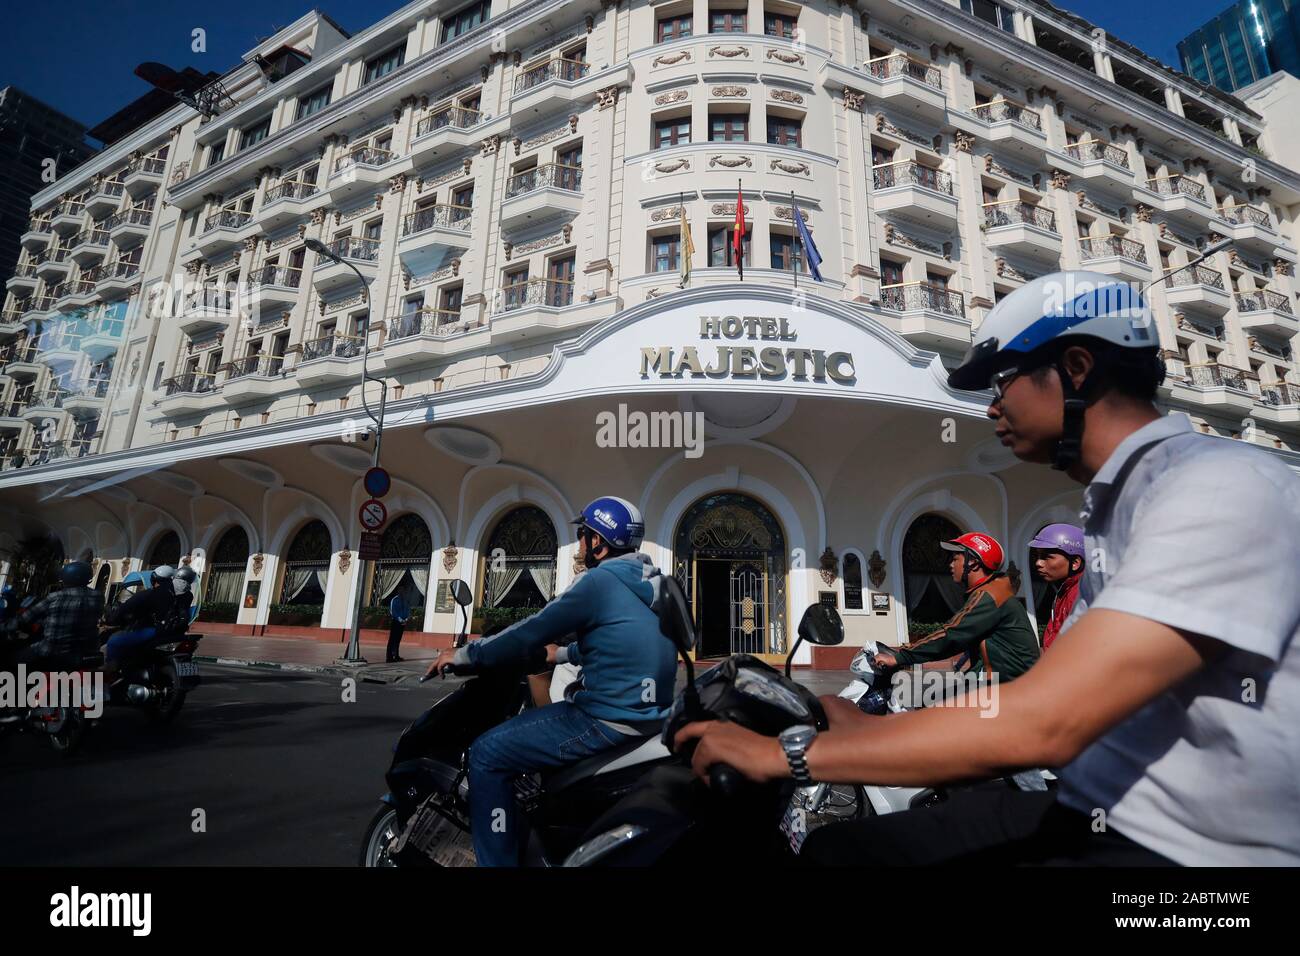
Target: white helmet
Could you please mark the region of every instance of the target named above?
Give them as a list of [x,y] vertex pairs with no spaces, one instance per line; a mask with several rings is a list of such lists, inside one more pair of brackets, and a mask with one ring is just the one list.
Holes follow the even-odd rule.
[[155,579],[170,580],[176,575],[176,568],[167,564],[163,564],[153,569],[152,574]]
[[[1135,361],[1148,362],[1158,384],[1164,376],[1151,310],[1136,287],[1105,274],[1087,271],[1055,272],[1035,279],[998,302],[976,332],[971,347],[958,367],[949,373],[948,384],[957,390],[978,391],[989,387],[993,375],[1010,370],[1026,371],[1053,362],[1057,355],[1046,347],[1056,340],[1081,337],[1103,342],[1114,348],[1132,350]],[[1068,375],[1060,375],[1065,398],[1064,433],[1054,455],[1054,467],[1063,470],[1079,457],[1088,382],[1077,390]]]

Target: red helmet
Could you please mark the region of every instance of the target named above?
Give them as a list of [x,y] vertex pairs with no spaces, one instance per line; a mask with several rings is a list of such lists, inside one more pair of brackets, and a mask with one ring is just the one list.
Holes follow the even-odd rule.
[[964,534],[949,541],[942,542],[941,546],[944,550],[968,554],[975,559],[990,573],[996,572],[1002,565],[1004,560],[1004,551],[995,539],[984,533],[973,532]]

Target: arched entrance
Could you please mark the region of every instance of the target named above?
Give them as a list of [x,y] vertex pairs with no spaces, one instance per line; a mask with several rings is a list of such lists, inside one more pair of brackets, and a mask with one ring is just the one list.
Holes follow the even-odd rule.
[[939,543],[956,538],[962,532],[951,520],[937,513],[926,513],[917,517],[909,527],[904,538],[902,552],[905,598],[912,639],[939,624],[947,621],[964,603],[965,595],[960,584],[953,581],[950,572],[951,553],[943,550]]
[[707,496],[692,505],[679,522],[674,545],[675,573],[689,598],[700,637],[696,653],[699,658],[719,657],[735,653],[782,656],[786,651],[786,543],[780,523],[766,506],[744,494],[729,492]]
[[312,520],[299,530],[286,552],[279,603],[272,606],[267,623],[318,627],[323,616],[325,591],[328,580],[332,544],[328,529],[321,520]]
[[224,533],[211,553],[210,561],[204,569],[203,596],[199,618],[206,621],[232,622],[236,620],[242,593],[249,554],[249,538],[243,527],[235,524]]
[[164,564],[178,567],[180,560],[180,539],[175,531],[166,531],[155,543],[150,553],[147,568],[152,569]]
[[381,541],[381,557],[373,566],[367,618],[375,620],[377,624],[387,625],[390,621],[388,609],[394,597],[400,595],[411,612],[409,626],[417,629],[423,626],[424,614],[432,554],[432,539],[428,527],[423,518],[412,512],[399,517],[385,528]]
[[480,605],[485,623],[506,623],[543,607],[554,595],[558,548],[556,531],[550,519],[539,507],[527,505],[510,510],[495,526],[482,553],[482,591]]

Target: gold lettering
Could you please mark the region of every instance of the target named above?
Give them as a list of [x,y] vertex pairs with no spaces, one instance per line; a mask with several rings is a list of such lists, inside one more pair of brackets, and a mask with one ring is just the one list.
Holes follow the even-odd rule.
[[774,347],[769,347],[761,350],[760,355],[760,360],[762,364],[761,374],[762,378],[779,378],[785,376],[785,358],[781,349]]
[[672,373],[672,349],[668,347],[661,347],[657,349],[652,347],[642,347],[641,352],[641,378],[648,378],[651,371],[657,371],[661,377],[669,377]]

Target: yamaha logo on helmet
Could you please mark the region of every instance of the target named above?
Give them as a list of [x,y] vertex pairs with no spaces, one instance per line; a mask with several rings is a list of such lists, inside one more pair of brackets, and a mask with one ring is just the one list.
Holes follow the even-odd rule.
[[593,517],[607,529],[615,529],[617,526],[617,522],[607,511],[596,509],[593,512]]

